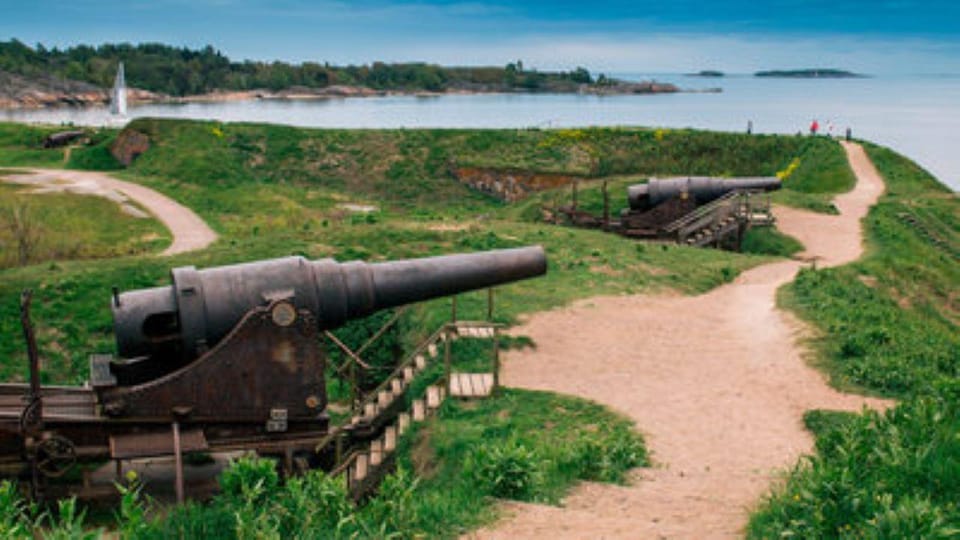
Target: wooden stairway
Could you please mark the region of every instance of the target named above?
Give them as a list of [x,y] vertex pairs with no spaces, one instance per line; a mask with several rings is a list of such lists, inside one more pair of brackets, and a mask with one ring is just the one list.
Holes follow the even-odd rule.
[[742,190],[735,190],[703,206],[697,208],[688,214],[668,224],[661,229],[661,234],[674,238],[681,244],[701,247],[710,245],[719,246],[727,238],[739,238],[748,227],[758,225],[773,225],[774,218],[770,210],[769,198],[760,193]]
[[[336,428],[317,445],[317,452],[348,434],[371,439],[345,456],[338,458],[339,462],[329,474],[334,475],[345,474],[349,493],[356,501],[370,493],[393,468],[398,439],[415,423],[423,421],[440,407],[446,397],[479,398],[490,396],[497,385],[496,341],[498,326],[492,323],[462,321],[447,324],[421,343],[389,377],[359,403],[352,418],[344,425]],[[449,348],[450,342],[460,338],[494,339],[494,373],[455,373],[450,370]],[[439,345],[444,345],[445,373],[443,379],[427,387],[423,395],[406,406],[407,394],[411,385],[440,355]]]

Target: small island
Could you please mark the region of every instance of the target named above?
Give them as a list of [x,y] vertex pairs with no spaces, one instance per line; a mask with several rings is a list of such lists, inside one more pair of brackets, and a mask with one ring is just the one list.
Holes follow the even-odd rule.
[[721,71],[715,70],[702,70],[696,73],[689,73],[685,76],[694,77],[704,77],[713,78],[724,77],[725,73]]
[[810,68],[808,69],[784,70],[775,70],[759,71],[753,74],[756,77],[787,78],[864,78],[868,76],[844,70],[828,68]]

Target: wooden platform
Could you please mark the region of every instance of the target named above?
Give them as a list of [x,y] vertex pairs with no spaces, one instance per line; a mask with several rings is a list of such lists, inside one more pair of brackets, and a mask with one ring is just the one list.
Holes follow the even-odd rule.
[[451,397],[469,398],[478,397],[486,397],[490,396],[494,387],[494,378],[492,373],[450,373],[450,393]]
[[457,336],[471,338],[494,338],[496,330],[494,326],[461,325],[456,327]]

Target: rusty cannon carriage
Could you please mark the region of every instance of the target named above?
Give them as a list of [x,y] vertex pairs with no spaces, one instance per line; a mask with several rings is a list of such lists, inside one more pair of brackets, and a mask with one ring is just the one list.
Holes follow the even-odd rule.
[[751,226],[773,224],[773,218],[767,193],[781,189],[782,181],[776,177],[723,178],[689,176],[691,177],[653,178],[646,182],[627,187],[627,205],[618,218],[611,218],[606,183],[603,187],[604,208],[602,217],[577,210],[576,189],[574,185],[574,203],[551,213],[572,225],[589,228],[598,228],[634,238],[675,242],[688,245],[738,248],[744,233]]
[[89,381],[83,387],[40,386],[38,356],[29,317],[29,297],[26,292],[21,310],[30,359],[30,384],[0,384],[0,470],[5,476],[33,477],[34,484],[67,473],[77,462],[99,462],[200,451],[251,450],[280,457],[312,453],[330,428],[325,381],[325,357],[319,340],[323,332],[380,310],[539,276],[547,272],[544,250],[537,246],[369,264],[291,257],[198,270],[193,267],[176,268],[171,272],[172,285],[119,293],[115,288],[111,300],[118,355],[92,355]]

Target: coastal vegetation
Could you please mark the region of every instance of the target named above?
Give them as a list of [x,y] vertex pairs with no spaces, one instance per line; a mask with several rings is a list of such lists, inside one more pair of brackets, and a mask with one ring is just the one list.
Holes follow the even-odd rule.
[[379,90],[442,92],[452,90],[573,92],[583,85],[601,87],[615,82],[601,74],[595,77],[583,66],[564,72],[543,72],[525,67],[522,61],[512,62],[502,67],[445,67],[424,63],[407,63],[397,64],[377,62],[367,65],[334,66],[328,63],[306,62],[295,64],[278,61],[233,61],[211,46],[195,49],[152,43],[134,45],[126,43],[47,48],[41,44],[31,47],[15,39],[0,43],[0,70],[30,78],[53,76],[60,79],[85,82],[102,88],[111,86],[119,62],[125,62],[127,85],[170,96],[190,96],[221,90],[280,90],[292,88],[320,89],[332,86],[356,86]]
[[948,538],[960,535],[960,438],[960,306],[958,302],[960,235],[960,207],[955,195],[910,161],[888,149],[867,145],[868,154],[884,177],[887,191],[865,219],[868,250],[864,258],[846,266],[822,270],[805,270],[781,292],[781,301],[821,331],[814,341],[822,365],[837,386],[898,398],[902,403],[885,413],[868,412],[858,415],[822,412],[809,413],[806,419],[816,435],[817,454],[799,463],[752,519],[749,530],[751,538],[791,537],[806,538]]

